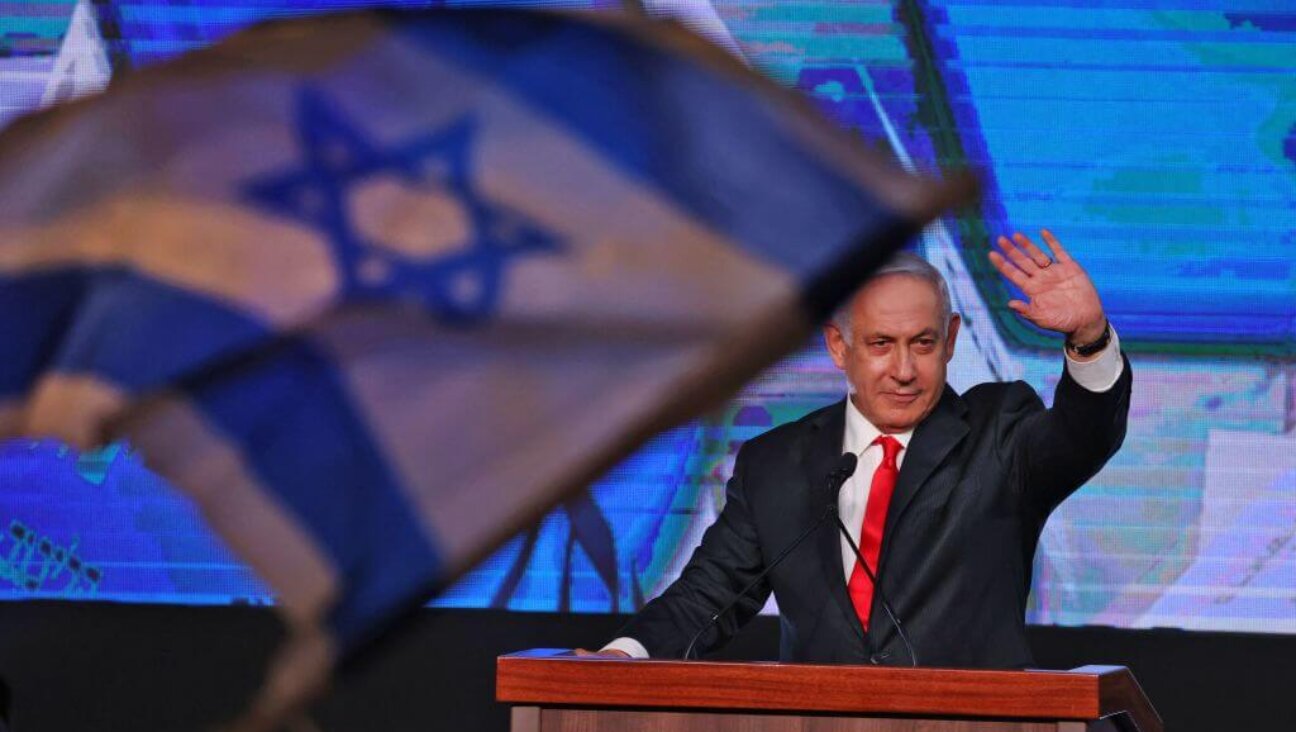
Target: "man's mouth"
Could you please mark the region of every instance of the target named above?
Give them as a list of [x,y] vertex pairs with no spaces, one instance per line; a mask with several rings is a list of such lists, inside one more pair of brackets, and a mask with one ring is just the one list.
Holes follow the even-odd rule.
[[888,393],[885,395],[893,401],[903,405],[908,405],[913,403],[921,394],[917,392],[913,393],[896,393]]

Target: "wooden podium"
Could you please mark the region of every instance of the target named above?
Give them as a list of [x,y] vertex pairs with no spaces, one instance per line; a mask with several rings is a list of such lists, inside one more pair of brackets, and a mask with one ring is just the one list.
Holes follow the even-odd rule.
[[1088,666],[1069,671],[997,671],[798,664],[636,660],[578,657],[560,650],[535,650],[498,657],[497,666],[497,700],[512,705],[512,732],[1005,732],[1079,732],[1103,730],[1162,732],[1162,722],[1127,667]]

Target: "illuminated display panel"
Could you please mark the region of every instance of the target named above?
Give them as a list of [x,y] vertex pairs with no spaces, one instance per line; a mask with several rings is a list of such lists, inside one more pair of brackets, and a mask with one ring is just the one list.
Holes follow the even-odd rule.
[[[700,2],[672,4],[755,65],[810,96],[830,115],[919,169],[972,164],[985,175],[987,194],[979,209],[931,228],[915,248],[946,273],[967,326],[950,377],[959,390],[986,379],[1026,379],[1049,401],[1060,369],[1059,344],[1021,325],[1003,305],[1010,295],[983,263],[988,235],[1052,227],[1093,276],[1137,373],[1129,435],[1120,454],[1050,519],[1037,558],[1029,620],[1044,623],[1296,632],[1296,194],[1296,15],[1273,11],[1271,2],[898,1],[894,2]],[[434,603],[443,606],[598,612],[632,610],[672,580],[720,506],[734,453],[743,440],[841,397],[844,383],[824,354],[814,344],[763,375],[722,411],[658,438],[599,482],[575,527],[563,509],[515,539]],[[0,596],[213,604],[270,602],[265,590],[203,527],[193,509],[146,470],[126,446],[80,457],[54,443],[21,443],[0,446]],[[112,76],[212,42],[255,20],[359,5],[338,1],[0,2],[0,126],[25,111],[102,88]],[[579,536],[606,523],[615,538],[615,553],[589,555]],[[616,3],[578,4],[614,12]]]

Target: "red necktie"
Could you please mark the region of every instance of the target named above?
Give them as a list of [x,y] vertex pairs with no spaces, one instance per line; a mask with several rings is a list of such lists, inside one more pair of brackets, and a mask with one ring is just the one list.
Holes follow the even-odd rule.
[[[883,458],[873,476],[858,544],[861,552],[876,577],[878,561],[886,517],[898,474],[897,455],[904,448],[895,438],[882,434],[873,442],[883,448]],[[848,590],[864,631],[868,631],[874,587],[857,559],[848,582]]]

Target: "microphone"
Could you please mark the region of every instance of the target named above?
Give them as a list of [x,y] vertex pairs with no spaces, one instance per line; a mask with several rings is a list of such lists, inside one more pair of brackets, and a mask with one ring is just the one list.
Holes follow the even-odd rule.
[[[835,500],[830,500],[824,511],[815,522],[786,547],[750,582],[736,594],[730,602],[717,612],[693,634],[684,652],[683,659],[688,660],[701,636],[714,625],[790,554],[798,546],[821,526],[830,514],[836,514],[837,508]],[[839,458],[835,467],[827,476],[827,482],[829,495],[835,497],[844,483],[854,472],[858,463],[857,455],[846,453]]]
[[[841,534],[846,540],[861,567],[873,586],[885,613],[896,628],[898,635],[903,643],[910,658],[912,667],[917,667],[919,663],[914,648],[907,635],[902,624],[892,608],[881,586],[878,582],[875,575],[866,562],[859,548],[842,521],[839,513],[837,495],[844,483],[844,478],[829,499],[828,512],[832,514],[836,524]],[[873,663],[877,663],[876,658],[870,658]]]
[[858,465],[858,456],[848,452],[842,454],[828,477],[829,495],[835,498],[846,480],[854,473]]

